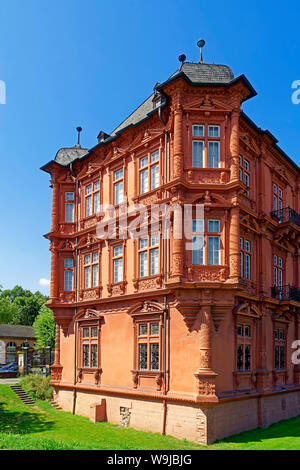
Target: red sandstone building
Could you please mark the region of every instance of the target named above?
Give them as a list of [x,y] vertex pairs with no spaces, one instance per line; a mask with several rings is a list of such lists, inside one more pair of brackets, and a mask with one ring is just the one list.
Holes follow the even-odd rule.
[[[299,336],[300,292],[299,288],[300,182],[299,168],[279,147],[272,134],[257,127],[241,109],[243,103],[257,94],[244,75],[235,78],[228,66],[182,62],[182,66],[168,80],[155,86],[153,94],[110,135],[100,132],[97,145],[89,150],[77,146],[60,150],[54,159],[42,168],[50,174],[53,191],[52,228],[46,236],[51,244],[51,293],[48,305],[53,310],[57,324],[55,362],[52,368],[52,379],[57,401],[65,410],[135,428],[168,434],[205,444],[228,435],[300,414],[300,376],[298,366],[292,362],[292,344]],[[163,203],[182,206],[191,205],[194,218],[196,204],[204,204],[204,223],[193,222],[193,242],[199,237],[205,242],[203,248],[187,249],[185,240],[176,238],[173,217],[169,239],[163,240],[161,220],[156,234],[147,234],[138,240],[129,238],[101,240],[97,237],[96,227],[101,218],[98,212],[100,204],[109,203],[118,209],[126,197],[127,205]]]

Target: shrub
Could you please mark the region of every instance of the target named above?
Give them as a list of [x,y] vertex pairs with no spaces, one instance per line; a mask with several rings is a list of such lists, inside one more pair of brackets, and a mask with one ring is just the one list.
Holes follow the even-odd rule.
[[50,377],[44,377],[40,375],[27,375],[21,379],[20,384],[26,393],[30,396],[35,399],[46,400],[51,400],[53,392],[53,388],[49,385]]

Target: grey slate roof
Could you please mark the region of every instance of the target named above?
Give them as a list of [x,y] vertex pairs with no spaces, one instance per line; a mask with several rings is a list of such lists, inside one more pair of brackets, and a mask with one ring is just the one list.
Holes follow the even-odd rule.
[[76,145],[75,147],[69,148],[63,148],[58,151],[55,157],[54,161],[60,164],[61,165],[66,166],[70,164],[73,161],[79,158],[82,158],[88,151],[88,149],[81,148],[80,146]]
[[225,84],[230,82],[234,79],[234,75],[232,71],[228,66],[222,65],[213,64],[195,63],[191,63],[185,62],[182,67],[173,74],[170,78],[174,78],[182,72],[192,83],[199,84],[203,83],[220,84]]
[[[232,71],[228,66],[222,65],[198,63],[184,63],[182,67],[173,74],[163,83],[159,85],[158,89],[162,88],[168,82],[175,79],[180,76],[185,76],[188,80],[194,84],[227,84],[234,80],[234,75]],[[114,136],[123,129],[124,129],[130,125],[135,125],[144,119],[154,110],[153,105],[153,101],[154,94],[153,94],[145,101],[126,119],[113,131],[111,135]]]
[[5,324],[0,324],[0,338],[2,337],[23,338],[36,338],[36,334],[34,328],[30,326],[17,325]]
[[153,101],[154,93],[148,98],[127,118],[112,132],[112,136],[116,135],[116,133],[129,126],[130,125],[134,125],[146,118],[149,113],[153,111]]

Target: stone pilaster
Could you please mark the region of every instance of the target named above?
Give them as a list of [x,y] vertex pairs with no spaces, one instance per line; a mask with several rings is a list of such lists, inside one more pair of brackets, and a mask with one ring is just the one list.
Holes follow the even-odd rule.
[[174,148],[173,167],[174,177],[175,179],[183,177],[184,171],[184,163],[183,140],[183,112],[179,101],[181,96],[177,95],[176,100],[174,112]]
[[52,232],[57,232],[59,227],[59,184],[56,179],[52,179],[51,183],[52,185],[53,190],[52,199],[52,219],[51,228]]
[[172,249],[172,270],[171,277],[179,280],[183,277],[184,263],[184,247],[182,217],[182,209],[180,204],[178,204],[178,209],[174,210],[173,232]]
[[199,401],[217,401],[215,381],[217,374],[212,369],[212,338],[213,326],[211,310],[211,305],[202,306],[200,316],[201,314],[200,339],[200,367],[194,374],[196,381],[196,399]]
[[230,225],[229,246],[229,255],[230,273],[229,278],[230,282],[234,283],[235,282],[239,282],[240,272],[240,228],[239,211],[239,207],[237,206],[231,209]]
[[268,388],[269,388],[269,381],[270,373],[267,369],[267,347],[266,343],[267,339],[267,319],[266,312],[262,311],[262,317],[258,321],[257,326],[258,332],[257,330],[258,346],[258,358],[256,380],[256,387],[259,392],[262,392]]
[[52,242],[50,247],[51,255],[51,267],[50,288],[50,300],[54,300],[58,299],[58,284],[57,280],[58,266],[58,252],[56,247],[55,242]]
[[231,156],[230,167],[231,172],[230,173],[230,181],[239,181],[239,125],[240,109],[236,107],[233,111],[231,115],[231,124],[230,147],[230,152]]
[[54,362],[54,363],[51,368],[51,380],[57,382],[61,381],[62,375],[62,366],[60,363],[60,327],[58,323],[56,323],[55,345]]

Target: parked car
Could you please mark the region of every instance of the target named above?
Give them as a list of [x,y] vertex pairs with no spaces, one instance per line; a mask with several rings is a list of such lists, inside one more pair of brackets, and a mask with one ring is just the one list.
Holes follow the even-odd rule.
[[9,363],[0,368],[0,377],[2,373],[17,373],[18,371],[18,366],[17,362],[13,362]]

